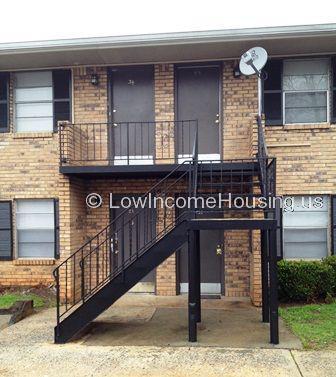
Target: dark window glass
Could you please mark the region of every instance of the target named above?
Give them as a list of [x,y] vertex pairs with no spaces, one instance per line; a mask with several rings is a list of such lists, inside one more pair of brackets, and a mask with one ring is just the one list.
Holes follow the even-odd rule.
[[8,103],[0,103],[0,129],[7,129],[8,118],[7,109],[8,111],[7,104]]
[[53,86],[54,108],[54,130],[57,131],[57,126],[59,121],[70,121],[71,114],[70,109],[71,109],[70,92],[70,83],[71,75],[70,70],[53,70]]
[[0,73],[0,101],[7,101],[8,89],[8,74],[6,73]]
[[267,77],[264,82],[264,105],[265,121],[266,125],[280,125],[283,123],[282,116],[282,67],[283,63],[282,60],[269,60],[266,65],[264,69],[267,74]]
[[61,121],[70,121],[70,103],[67,101],[63,102],[55,102],[54,105],[54,114],[55,120],[56,122]]
[[8,73],[1,73],[0,71],[0,132],[7,132],[8,130],[8,87],[9,77]]
[[68,70],[54,70],[53,73],[54,96],[54,99],[69,99],[70,97],[70,71]]
[[281,92],[279,93],[265,93],[264,100],[264,110],[267,122],[267,124],[280,125],[282,124],[282,109],[281,105],[282,101],[282,94]]
[[282,61],[280,60],[269,60],[266,65],[264,69],[264,70],[267,74],[267,78],[264,82],[264,90],[281,90],[282,86]]

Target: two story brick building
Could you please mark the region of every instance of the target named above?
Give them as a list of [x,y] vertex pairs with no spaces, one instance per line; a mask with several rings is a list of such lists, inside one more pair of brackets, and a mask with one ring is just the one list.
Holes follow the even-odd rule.
[[[233,30],[4,44],[0,46],[0,285],[5,286],[54,284],[53,270],[79,249],[78,260],[63,264],[60,280],[66,295],[77,302],[76,295],[94,274],[98,288],[100,279],[108,276],[112,258],[116,259],[116,269],[135,252],[154,240],[166,227],[166,219],[179,217],[176,210],[168,214],[159,210],[147,210],[143,218],[137,217],[133,220],[111,207],[110,192],[115,204],[124,196],[143,195],[165,179],[165,193],[180,194],[188,191],[182,178],[191,172],[188,163],[195,152],[195,135],[197,135],[197,154],[206,193],[219,192],[242,194],[260,193],[258,150],[258,137],[264,133],[269,158],[276,157],[276,194],[294,198],[293,210],[284,212],[280,243],[285,258],[320,258],[333,253],[336,164],[336,104],[335,25],[308,26]],[[200,233],[201,265],[201,289],[203,294],[230,297],[250,297],[257,306],[261,303],[260,229],[203,229]],[[132,290],[160,295],[173,295],[188,292],[187,250],[181,246],[135,286]],[[266,48],[270,58],[265,68],[264,101],[265,125],[257,130],[257,77],[243,76],[237,68],[240,56],[245,50],[256,45]],[[88,205],[87,195],[98,193],[103,203],[95,209]],[[307,195],[322,198],[322,206],[304,206]],[[83,270],[89,261],[90,267],[86,271],[84,283]],[[229,217],[247,217],[237,212]],[[255,213],[246,216],[257,218],[263,215]],[[120,234],[114,228],[123,229]]]

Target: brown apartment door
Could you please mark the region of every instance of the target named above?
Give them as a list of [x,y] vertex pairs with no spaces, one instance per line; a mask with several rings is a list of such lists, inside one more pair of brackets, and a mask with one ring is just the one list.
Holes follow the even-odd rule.
[[[185,65],[177,66],[176,71],[176,114],[177,120],[189,120],[198,119],[199,143],[199,154],[201,159],[218,159],[220,155],[220,65],[215,64],[197,65]],[[179,156],[188,154],[184,146],[189,145],[185,141],[182,145],[182,139],[186,139],[189,137],[187,129],[181,130],[181,127],[178,131],[177,149]]]
[[146,66],[136,66],[115,68],[111,69],[111,120],[110,155],[116,164],[133,163],[133,164],[152,163],[154,155],[154,138],[155,126],[153,122],[155,118],[154,107],[154,69],[152,65]]
[[[200,230],[200,250],[201,272],[201,293],[204,295],[220,295],[223,290],[222,281],[224,267],[224,234],[223,230]],[[180,278],[180,292],[184,293],[188,292],[188,247],[185,243],[180,250],[179,264]],[[211,217],[218,217],[217,213],[204,213],[204,217],[208,218]],[[199,213],[198,217],[203,217]]]
[[[137,252],[141,252],[145,245],[149,243],[155,236],[156,232],[156,213],[154,208],[145,208],[140,210],[137,219],[135,217],[135,210],[131,209],[127,210],[123,216],[118,216],[125,210],[120,204],[121,197],[117,198],[113,198],[113,206],[121,206],[118,208],[111,208],[110,215],[110,220],[112,221],[116,219],[112,230],[112,236],[116,242],[114,246],[114,250],[111,250],[112,253],[113,267],[116,268],[120,267],[122,263],[122,253],[121,248],[124,247],[124,261],[128,260],[131,256],[135,256]],[[154,293],[155,289],[155,270],[153,270],[136,285],[132,291],[141,292]],[[141,195],[131,195],[129,197],[137,197]]]

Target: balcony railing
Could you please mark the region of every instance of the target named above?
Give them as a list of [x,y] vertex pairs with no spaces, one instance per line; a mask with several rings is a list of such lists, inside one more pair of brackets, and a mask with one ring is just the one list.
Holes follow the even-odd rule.
[[191,159],[196,132],[198,127],[197,120],[182,120],[180,121],[137,122],[103,123],[83,123],[79,124],[63,123],[59,124],[60,148],[60,163],[64,166],[89,166],[120,165],[146,165],[162,163],[168,164],[181,162],[187,159]]

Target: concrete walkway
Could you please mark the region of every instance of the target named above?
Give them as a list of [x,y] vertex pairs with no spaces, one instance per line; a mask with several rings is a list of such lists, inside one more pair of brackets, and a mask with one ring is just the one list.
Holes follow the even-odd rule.
[[[187,300],[186,296],[167,297],[143,296],[129,295],[110,308],[95,320],[83,340],[85,345],[126,346],[183,346],[202,347],[207,346],[237,348],[266,348],[303,349],[300,340],[290,332],[280,319],[279,330],[280,344],[275,346],[269,343],[270,332],[268,323],[261,323],[261,310],[251,305],[249,299],[237,301],[221,299],[217,300],[210,299],[202,300],[202,321],[198,326],[198,342],[190,344],[187,340],[188,336],[188,321]],[[141,302],[138,297],[142,297]]]
[[[63,345],[53,345],[53,328],[55,321],[55,309],[50,309],[31,316],[16,324],[0,331],[0,376],[55,376],[59,377],[68,376],[161,376],[200,376],[204,377],[221,376],[278,376],[293,377],[300,376],[329,377],[336,375],[336,352],[331,351],[315,352],[277,348],[227,348],[216,346],[208,347],[204,346],[192,347],[188,345],[159,347],[131,345],[126,346],[105,344],[101,345],[94,344],[93,334],[89,334],[77,341]],[[142,321],[153,313],[151,305],[147,304],[140,309],[129,308],[129,315],[133,316],[135,321]],[[138,342],[139,334],[135,331],[133,335],[134,342]],[[109,314],[105,314],[105,321],[114,320]],[[124,303],[116,305],[121,314]],[[183,329],[181,336],[186,336]],[[217,303],[210,305],[221,305]]]

